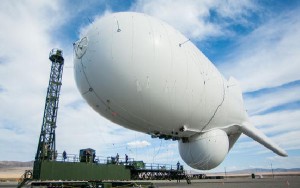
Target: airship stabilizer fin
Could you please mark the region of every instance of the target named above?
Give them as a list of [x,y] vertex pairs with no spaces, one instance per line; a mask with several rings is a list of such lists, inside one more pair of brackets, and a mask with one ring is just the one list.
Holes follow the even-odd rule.
[[258,129],[257,129],[251,124],[247,122],[245,122],[241,127],[240,125],[241,131],[241,132],[250,137],[254,140],[265,146],[267,148],[271,150],[275,153],[281,156],[288,156],[287,152],[281,148]]

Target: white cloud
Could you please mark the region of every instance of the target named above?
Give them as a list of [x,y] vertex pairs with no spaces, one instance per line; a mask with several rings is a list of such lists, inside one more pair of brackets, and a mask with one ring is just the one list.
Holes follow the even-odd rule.
[[221,16],[225,18],[229,18],[233,20],[235,20],[235,22],[246,24],[248,24],[250,23],[246,21],[245,16],[248,16],[249,14],[254,12],[258,10],[260,8],[251,0],[242,0],[238,1],[232,0],[229,0],[225,1],[216,1],[217,5],[217,11]]
[[94,22],[99,20],[105,16],[110,15],[108,14],[112,14],[112,11],[108,9],[106,10],[102,13],[103,14],[97,15],[93,18],[93,22],[85,26],[80,28],[79,34],[79,38],[80,38],[84,37],[87,33],[89,29],[90,30],[93,26]]
[[290,12],[285,12],[280,15],[275,15],[251,33],[243,37],[239,41],[237,46],[225,63],[220,66],[222,72],[229,76],[234,76],[239,80],[244,91],[252,91],[264,88],[274,87],[277,86],[300,79],[300,75],[298,71],[300,66],[300,57],[299,53],[300,49],[300,17],[297,15],[298,9]]
[[299,124],[300,118],[300,110],[294,110],[292,111],[282,111],[270,113],[262,115],[258,115],[251,117],[252,122],[267,134],[281,133],[285,133],[286,132],[300,130]]
[[[62,20],[54,16],[59,10],[59,5],[57,1],[28,1],[19,2],[13,1],[2,1],[0,9],[0,21],[1,25],[0,40],[0,58],[2,61],[0,65],[0,81],[3,92],[0,93],[1,106],[0,111],[0,135],[1,153],[2,159],[8,159],[12,156],[17,160],[28,160],[33,158],[37,146],[38,134],[42,119],[42,111],[44,107],[44,98],[48,81],[50,66],[50,62],[48,59],[48,55],[54,44],[51,40],[50,34],[54,25],[58,27],[62,24]],[[10,153],[21,152],[25,155],[13,155]]]
[[[0,60],[1,58],[0,69],[0,99],[1,103],[0,114],[0,148],[1,160],[33,160],[36,150],[41,126],[48,81],[51,63],[48,59],[48,55],[51,49],[56,46],[64,46],[67,48],[72,48],[72,44],[58,43],[64,41],[53,41],[53,30],[57,31],[61,29],[60,27],[70,20],[71,13],[66,10],[66,4],[61,4],[57,1],[41,1],[37,2],[33,1],[27,1],[19,3],[12,1],[3,1],[0,10],[0,22],[2,26],[0,36],[1,43]],[[98,156],[109,155],[114,155],[118,151],[128,152],[124,143],[139,140],[143,140],[150,136],[144,134],[129,130],[116,125],[102,117],[91,109],[82,98],[77,90],[73,75],[72,62],[72,53],[70,49],[66,49],[64,55],[65,63],[58,115],[56,136],[57,142],[57,149],[60,154],[64,149],[70,154],[78,154],[79,149],[90,147],[96,149]]]
[[[131,9],[134,11],[139,11],[148,14],[165,21],[183,33],[189,38],[197,40],[203,40],[209,37],[216,36],[222,36],[231,33],[225,28],[232,23],[241,23],[245,22],[244,16],[246,16],[249,11],[254,11],[257,7],[249,0],[245,0],[233,3],[230,1],[202,0],[189,0],[185,1],[177,0],[163,0],[165,1],[153,0],[149,1],[145,0],[138,0],[135,5],[133,5]],[[214,19],[220,18],[221,20],[213,22],[210,20],[212,17],[211,12],[213,9],[216,13]]]
[[249,114],[256,114],[262,112],[263,112],[274,107],[298,101],[300,101],[300,94],[299,96],[300,90],[300,86],[296,85],[296,86],[274,89],[273,90],[266,93],[262,93],[261,95],[249,95],[251,96],[245,98],[245,106]]
[[[0,148],[1,160],[18,160],[22,161],[33,160],[36,150],[41,127],[46,94],[51,64],[48,55],[51,49],[55,47],[66,46],[66,51],[72,52],[72,44],[65,44],[53,39],[57,31],[62,31],[61,27],[69,21],[73,11],[66,8],[67,4],[63,4],[59,1],[41,1],[27,0],[25,1],[2,1],[0,9],[0,21],[1,25],[0,40],[0,57],[1,61],[0,66],[0,100],[1,104],[0,113]],[[72,65],[72,53],[64,53],[65,63],[58,115],[58,126],[56,134],[58,152],[66,150],[70,153],[78,154],[79,149],[99,146],[98,138],[100,137],[99,133],[103,131],[105,135],[102,139],[108,139],[109,131],[115,130],[107,127],[113,123],[106,121],[97,114],[84,102],[77,89],[74,80]],[[107,130],[103,130],[99,124],[104,123]],[[125,135],[129,134],[125,131],[123,131]]]
[[135,141],[134,141],[127,143],[128,146],[134,148],[142,148],[148,146],[149,146],[152,144],[147,141],[143,140],[144,141],[137,140]]
[[291,131],[285,132],[279,135],[274,136],[273,139],[278,143],[280,143],[280,145],[288,150],[299,150],[300,148],[300,139],[299,141],[300,130],[295,130],[297,131]]
[[140,149],[142,148],[137,148],[139,152],[135,152],[133,148],[131,151],[132,151],[131,155],[135,156],[136,159],[142,160],[147,163],[156,163],[172,165],[177,165],[175,164],[179,161],[178,160],[183,164],[183,162],[180,157],[178,150],[178,148],[177,141],[171,141],[158,139],[154,139],[148,138],[152,140],[149,140],[151,145],[148,146],[142,150]]

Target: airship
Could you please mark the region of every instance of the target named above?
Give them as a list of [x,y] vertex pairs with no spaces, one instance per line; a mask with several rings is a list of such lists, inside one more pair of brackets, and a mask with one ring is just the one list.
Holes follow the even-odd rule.
[[177,141],[180,155],[184,162],[194,169],[208,170],[214,168],[222,162],[242,133],[250,137],[282,157],[288,154],[252,124],[244,107],[241,89],[238,82],[232,77],[225,79],[209,59],[187,38],[177,30],[163,21],[142,13],[128,12],[120,12],[107,15],[95,21],[91,24],[82,38],[73,44],[74,50],[74,75],[77,86],[82,96],[91,107],[102,116],[117,124],[129,129],[149,134],[154,138],[168,139]]

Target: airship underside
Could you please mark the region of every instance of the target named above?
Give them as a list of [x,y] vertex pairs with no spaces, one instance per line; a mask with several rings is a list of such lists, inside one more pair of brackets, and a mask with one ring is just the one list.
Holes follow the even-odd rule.
[[161,21],[144,14],[128,12],[112,14],[102,18],[91,25],[86,35],[74,44],[74,71],[76,84],[82,96],[94,110],[111,121],[127,128],[149,134],[153,137],[178,140],[180,155],[187,164],[196,169],[212,169],[221,163],[242,132],[257,141],[281,156],[287,156],[286,152],[274,143],[251,124],[243,105],[242,93],[237,81],[233,78],[224,79],[217,69],[193,43],[179,32],[167,24]]

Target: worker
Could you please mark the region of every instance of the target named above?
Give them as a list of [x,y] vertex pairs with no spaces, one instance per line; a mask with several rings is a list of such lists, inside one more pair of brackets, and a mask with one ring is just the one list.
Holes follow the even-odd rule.
[[119,154],[117,152],[116,159],[116,164],[119,164]]
[[96,156],[94,151],[93,156],[93,163],[95,163],[95,160]]
[[125,154],[125,164],[129,163],[128,162],[128,156],[129,155]]
[[177,170],[180,170],[180,162],[178,160],[177,165]]
[[54,157],[55,162],[57,158],[58,153],[57,155],[57,150],[55,150]]
[[90,150],[87,150],[86,153],[86,162],[90,163],[91,162],[90,159],[91,155]]
[[63,160],[65,161],[67,159],[67,155],[66,151],[63,151]]

